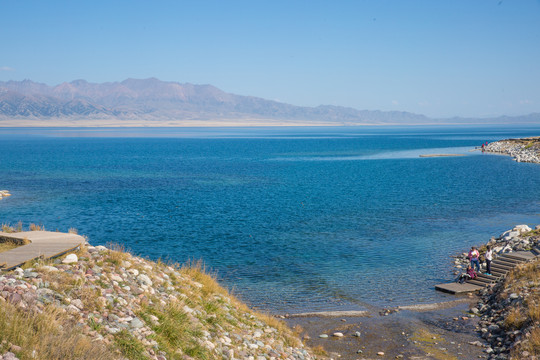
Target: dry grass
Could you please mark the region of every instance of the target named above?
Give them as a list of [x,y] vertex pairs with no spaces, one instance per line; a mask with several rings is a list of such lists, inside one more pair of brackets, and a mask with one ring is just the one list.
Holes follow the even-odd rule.
[[123,245],[115,243],[109,243],[108,242],[107,247],[109,249],[108,254],[106,261],[107,261],[115,265],[119,266],[123,263],[121,262],[128,260],[131,255],[124,247]]
[[504,322],[506,328],[509,329],[518,329],[522,327],[526,321],[526,317],[524,316],[519,308],[512,308],[508,314]]
[[505,281],[504,286],[506,295],[513,292],[518,293],[527,294],[523,303],[515,305],[506,316],[505,323],[509,329],[513,329],[524,330],[528,328],[532,328],[527,341],[519,343],[512,352],[511,359],[519,359],[523,357],[521,352],[526,351],[531,355],[536,356],[540,356],[540,327],[537,325],[540,320],[540,259],[536,261],[521,265],[510,272]]
[[29,230],[32,231],[45,231],[45,229],[44,225],[37,225],[33,223],[31,223],[29,227]]
[[327,352],[326,351],[323,347],[322,345],[318,345],[312,348],[312,352],[316,355],[323,356],[327,356]]
[[8,223],[9,224],[2,224],[2,232],[10,233],[21,232],[22,230],[22,223],[23,222],[19,221],[16,226],[13,226]]
[[30,244],[31,242],[26,238],[25,238],[21,240],[14,239],[0,238],[0,252],[4,252],[15,248],[24,245]]
[[91,360],[96,359],[117,359],[118,356],[99,343],[93,342],[78,331],[58,309],[49,306],[40,314],[23,311],[8,303],[3,303],[0,307],[0,335],[5,342],[2,346],[2,353],[6,350],[9,343],[20,346],[22,350],[16,354],[21,360],[30,359],[48,359],[52,360],[71,359]]
[[167,353],[167,358],[177,360],[184,359],[184,354],[197,359],[207,359],[210,357],[207,350],[195,340],[202,335],[199,327],[189,319],[188,315],[184,312],[182,303],[178,302],[172,302],[163,307],[156,305],[148,305],[143,308],[139,314],[148,324],[153,324],[149,319],[149,315],[154,315],[159,319],[159,323],[151,325],[152,329],[156,333],[155,339],[163,350]]
[[299,339],[289,327],[282,321],[271,315],[259,312],[255,312],[248,308],[249,307],[231,294],[217,282],[216,275],[208,272],[207,271],[201,260],[197,261],[190,261],[185,264],[179,269],[181,274],[198,282],[204,286],[200,290],[202,296],[206,297],[212,294],[217,294],[225,296],[231,299],[231,304],[237,309],[243,313],[248,313],[253,315],[265,322],[267,325],[276,329],[283,335],[287,345],[292,346],[299,346],[301,343]]
[[3,252],[13,249],[19,246],[18,244],[11,242],[4,242],[0,243],[0,253]]
[[536,326],[531,332],[531,334],[529,340],[529,344],[528,349],[529,353],[530,353],[537,356],[540,355],[540,328]]

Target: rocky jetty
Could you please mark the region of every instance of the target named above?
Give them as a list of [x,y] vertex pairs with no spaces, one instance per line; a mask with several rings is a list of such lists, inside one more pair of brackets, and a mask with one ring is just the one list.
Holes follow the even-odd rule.
[[[475,307],[471,308],[471,316],[479,316],[480,320],[477,329],[481,338],[475,345],[483,347],[488,359],[495,360],[518,359],[536,360],[540,359],[540,258],[536,260],[520,265],[510,272],[505,279],[481,291],[479,300]],[[527,250],[540,244],[540,224],[533,230],[526,225],[519,225],[510,230],[506,231],[496,238],[491,238],[488,243],[493,246],[495,255],[514,251]],[[468,262],[463,253],[456,261],[456,267],[464,267]]]
[[486,152],[498,153],[512,156],[517,162],[521,162],[540,163],[540,137],[530,137],[530,138],[502,140],[488,144],[485,148]]
[[[292,331],[276,318],[252,311],[217,284],[213,277],[207,274],[198,266],[174,266],[152,261],[101,246],[85,245],[79,252],[49,262],[34,262],[24,269],[18,268],[11,272],[0,274],[0,328],[3,340],[0,344],[0,359],[45,359],[49,358],[106,359],[231,359],[248,359],[252,360],[281,359],[311,360],[315,358]],[[25,336],[19,334],[29,327],[44,333]],[[17,323],[26,324],[18,330],[14,328]],[[55,333],[52,339],[49,333]]]
[[0,190],[0,199],[3,199],[1,198],[6,197],[11,196],[11,195],[8,190]]

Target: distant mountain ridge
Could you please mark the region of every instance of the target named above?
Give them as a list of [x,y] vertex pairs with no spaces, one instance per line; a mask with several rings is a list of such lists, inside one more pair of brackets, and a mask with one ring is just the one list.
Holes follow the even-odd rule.
[[[45,123],[51,119],[91,120],[97,119],[138,120],[154,122],[163,121],[212,121],[239,120],[246,124],[251,122],[272,121],[318,124],[352,125],[365,124],[427,124],[441,122],[422,115],[407,112],[358,110],[346,107],[323,105],[315,107],[305,107],[292,105],[250,96],[244,96],[227,93],[211,85],[198,85],[163,81],[153,78],[147,79],[128,79],[121,82],[91,83],[84,80],[78,80],[53,86],[34,82],[29,80],[0,82],[0,120],[11,119],[37,119]],[[526,121],[540,122],[540,114],[531,114],[532,118]],[[453,118],[452,122],[459,123],[470,122],[471,119]]]

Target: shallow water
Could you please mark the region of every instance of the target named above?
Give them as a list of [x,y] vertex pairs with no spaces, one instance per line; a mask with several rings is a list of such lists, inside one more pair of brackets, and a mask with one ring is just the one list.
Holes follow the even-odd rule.
[[[468,151],[483,142],[505,138],[538,135],[540,127],[451,127],[372,127],[324,128],[123,129],[0,129],[0,187],[10,190],[13,196],[0,201],[0,221],[4,223],[43,223],[48,230],[76,228],[94,244],[119,243],[139,255],[182,263],[189,259],[201,259],[237,294],[252,305],[276,312],[360,309],[371,306],[387,306],[448,300],[449,296],[433,291],[434,284],[452,279],[449,255],[462,251],[520,223],[540,224],[540,165],[515,163],[508,157]],[[462,153],[461,157],[421,158],[419,154]]]

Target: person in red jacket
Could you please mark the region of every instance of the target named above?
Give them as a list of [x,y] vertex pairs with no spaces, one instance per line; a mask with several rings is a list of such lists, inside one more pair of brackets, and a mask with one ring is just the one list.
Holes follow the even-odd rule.
[[464,283],[467,280],[473,279],[477,277],[477,274],[473,268],[469,265],[468,265],[466,273],[461,274],[458,280],[460,284]]

